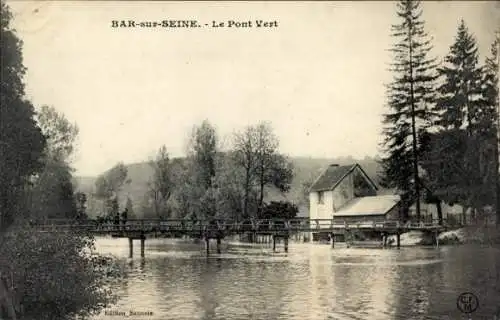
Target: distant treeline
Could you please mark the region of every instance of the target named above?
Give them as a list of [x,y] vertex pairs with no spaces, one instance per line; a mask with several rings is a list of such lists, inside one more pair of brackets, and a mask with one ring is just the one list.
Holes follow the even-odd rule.
[[[288,158],[279,152],[279,142],[270,124],[265,122],[247,127],[233,135],[230,150],[222,152],[216,129],[209,121],[205,120],[198,126],[194,127],[188,145],[188,155],[184,158],[171,159],[165,146],[160,147],[155,158],[148,163],[150,170],[149,181],[146,183],[138,210],[134,207],[130,197],[126,197],[125,206],[129,213],[129,217],[154,218],[172,218],[201,219],[212,218],[245,219],[264,215],[266,193],[270,187],[282,193],[289,191],[293,178],[293,167]],[[95,188],[92,197],[99,200],[101,215],[114,216],[120,208],[120,198],[124,187],[133,183],[128,177],[128,169],[122,162],[98,177],[95,182]]]
[[[272,201],[279,202],[290,202],[297,206],[300,211],[298,215],[307,215],[308,211],[309,199],[308,189],[311,184],[330,163],[346,164],[359,163],[372,179],[377,180],[377,176],[381,168],[376,158],[365,157],[364,159],[355,159],[351,157],[343,157],[330,159],[298,157],[287,157],[291,164],[293,172],[293,178],[288,192],[284,193],[272,185],[265,187],[265,195],[264,200],[267,204]],[[134,218],[155,217],[154,210],[151,205],[151,199],[148,194],[154,175],[154,167],[151,161],[124,165],[122,170],[127,172],[127,180],[116,194],[118,207],[120,211],[127,207]],[[102,216],[108,213],[103,199],[96,196],[96,181],[107,175],[111,171],[109,170],[96,178],[88,177],[76,177],[74,183],[79,191],[88,195],[87,214],[92,217]],[[172,172],[181,172],[186,167],[187,157],[170,159]],[[177,198],[180,190],[175,186],[179,184],[174,182],[173,193],[173,199]],[[229,153],[220,152],[219,157],[230,157]],[[177,217],[176,212],[170,212],[170,217]],[[170,210],[176,210],[172,206]]]

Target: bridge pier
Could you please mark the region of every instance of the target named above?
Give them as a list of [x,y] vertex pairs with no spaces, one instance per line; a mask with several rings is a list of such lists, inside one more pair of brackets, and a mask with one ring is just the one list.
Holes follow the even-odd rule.
[[128,237],[130,238],[128,238],[129,244],[129,258],[132,258],[133,256],[133,238]]
[[140,243],[141,247],[141,258],[144,258],[145,256],[145,236],[142,235],[140,238],[141,244]]
[[[210,238],[212,238],[208,235],[205,235],[204,237],[206,253],[207,257],[210,253]],[[217,235],[215,238],[217,242],[216,241],[216,246],[217,254],[221,254],[221,247],[222,237],[221,235]]]
[[207,236],[205,237],[205,241],[206,255],[208,256],[210,252],[209,241],[209,237]]
[[221,254],[221,238],[219,237],[217,237],[217,253],[220,254]]
[[436,248],[439,248],[439,234],[436,228],[435,233],[435,238],[436,244]]
[[397,248],[400,249],[400,232],[398,231],[396,235],[397,235]]

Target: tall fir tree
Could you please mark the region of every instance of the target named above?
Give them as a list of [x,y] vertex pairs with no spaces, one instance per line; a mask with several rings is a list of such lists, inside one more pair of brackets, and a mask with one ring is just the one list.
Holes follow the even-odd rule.
[[397,16],[401,20],[399,24],[392,25],[392,36],[397,40],[390,51],[394,54],[391,71],[395,74],[393,80],[387,87],[387,92],[389,111],[384,117],[383,121],[384,129],[383,133],[385,137],[383,145],[385,155],[382,159],[382,183],[387,187],[398,189],[402,194],[405,220],[408,215],[408,208],[412,202],[416,200],[416,209],[417,219],[420,219],[420,183],[416,183],[419,179],[419,168],[420,156],[426,147],[424,138],[432,124],[433,118],[432,106],[435,100],[434,93],[435,81],[437,77],[435,71],[435,59],[428,57],[432,47],[430,38],[424,29],[421,6],[419,1],[402,0],[397,3]]
[[436,110],[439,114],[439,119],[437,123],[442,129],[458,129],[465,128],[471,136],[477,130],[481,129],[481,125],[484,120],[493,120],[489,117],[485,117],[487,112],[484,108],[484,100],[482,92],[483,72],[482,67],[478,64],[479,56],[476,40],[472,34],[471,35],[463,19],[458,27],[457,35],[448,55],[445,58],[445,63],[442,67],[438,69],[439,75],[443,81],[438,89],[439,97],[436,104]]
[[[469,31],[462,19],[458,27],[457,35],[443,66],[438,69],[442,83],[438,90],[439,95],[436,106],[436,111],[439,116],[437,123],[440,130],[434,137],[436,147],[431,158],[432,162],[444,162],[447,167],[454,163],[448,174],[444,175],[440,165],[432,174],[440,189],[446,190],[445,194],[450,195],[462,204],[480,210],[485,204],[491,204],[494,198],[495,175],[496,111],[485,95],[485,70],[479,63],[479,54],[475,38]],[[457,142],[461,148],[452,148]],[[460,158],[459,162],[453,161]]]
[[498,112],[500,108],[499,90],[500,82],[499,84],[500,70],[500,28],[496,33],[494,42],[491,44],[490,56],[486,58],[485,67],[485,76],[483,84],[484,86],[484,93],[487,106],[491,109],[496,111],[496,117],[492,118],[496,120],[494,126],[496,130],[495,134],[496,142],[494,149],[495,153],[495,189],[496,203],[495,207],[496,215],[496,221],[497,225],[500,225],[500,192],[499,169],[500,154],[499,150],[500,146],[499,135],[498,130],[500,126],[500,120]]

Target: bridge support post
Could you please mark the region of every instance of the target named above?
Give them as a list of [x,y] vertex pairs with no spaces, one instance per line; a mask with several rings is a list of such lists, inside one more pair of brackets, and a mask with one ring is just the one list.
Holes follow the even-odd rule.
[[398,230],[397,235],[397,248],[400,249],[400,233]]
[[284,237],[284,250],[287,254],[288,250],[288,243],[289,237],[290,236],[286,235]]
[[209,240],[210,240],[208,236],[205,237],[205,241],[206,255],[208,256],[210,252],[209,244]]
[[439,234],[436,228],[435,233],[435,238],[436,244],[436,248],[439,248]]
[[146,240],[144,235],[142,235],[140,239],[141,243],[140,242],[141,248],[141,258],[144,258],[145,256],[145,240]]
[[129,244],[129,258],[132,258],[133,256],[133,240],[132,238],[128,238]]
[[221,238],[219,237],[217,237],[217,254],[221,254]]

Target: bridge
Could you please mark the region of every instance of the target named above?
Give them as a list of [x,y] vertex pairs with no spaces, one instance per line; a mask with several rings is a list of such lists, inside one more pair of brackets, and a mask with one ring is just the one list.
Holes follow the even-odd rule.
[[276,250],[276,239],[283,239],[285,252],[288,252],[288,242],[290,235],[301,233],[322,233],[330,235],[333,248],[335,244],[335,235],[341,234],[345,236],[357,231],[372,232],[378,233],[383,237],[384,245],[387,245],[387,236],[396,235],[396,246],[400,248],[400,234],[416,230],[434,234],[438,246],[438,234],[448,229],[448,227],[436,223],[412,222],[404,223],[389,220],[380,222],[364,221],[348,222],[336,219],[318,219],[298,218],[296,219],[261,219],[241,221],[222,219],[200,220],[194,221],[190,220],[172,219],[163,220],[159,219],[133,219],[122,221],[118,224],[109,221],[105,222],[94,220],[45,220],[32,222],[40,232],[70,232],[79,231],[97,235],[107,235],[129,239],[130,258],[133,254],[133,239],[141,239],[141,256],[144,256],[144,244],[147,237],[172,237],[185,235],[205,240],[207,254],[209,254],[209,239],[217,239],[217,252],[220,253],[221,240],[228,236],[242,234],[265,235],[271,236],[273,240],[273,250]]

